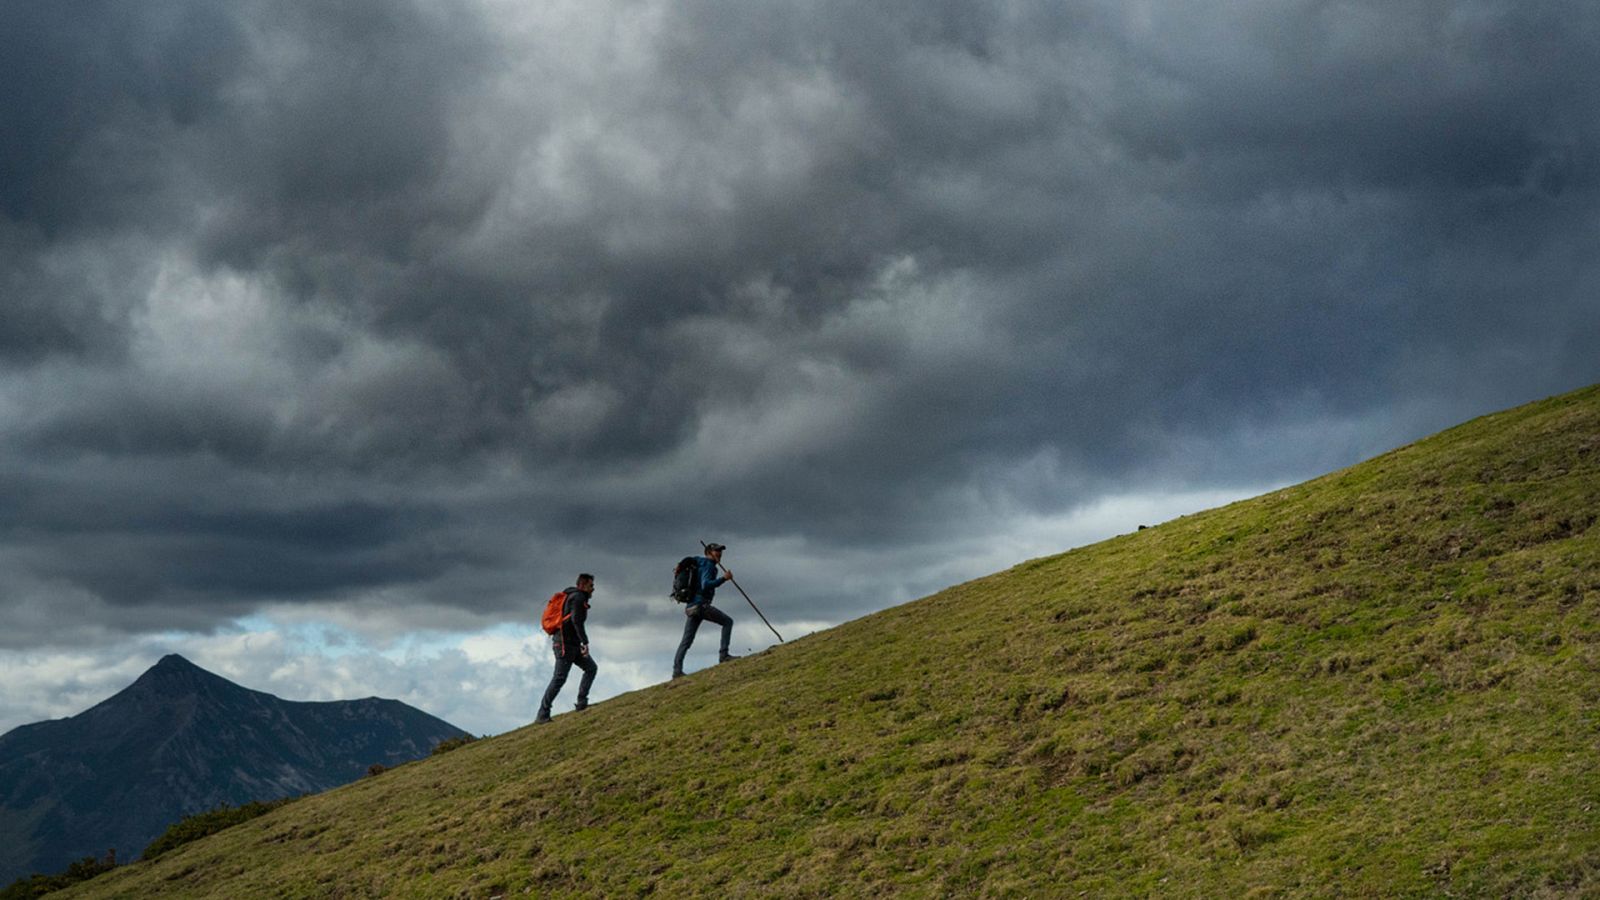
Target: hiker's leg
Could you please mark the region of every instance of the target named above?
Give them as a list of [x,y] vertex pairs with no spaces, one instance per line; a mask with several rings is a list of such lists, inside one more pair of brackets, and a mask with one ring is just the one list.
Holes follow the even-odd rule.
[[537,715],[537,719],[549,719],[555,698],[567,679],[572,663],[561,656],[557,656],[550,682],[545,692]]
[[686,611],[686,621],[682,638],[674,659],[673,670],[674,675],[682,674],[684,659],[694,639],[701,621],[700,607]]
[[578,690],[576,701],[576,709],[583,709],[587,707],[590,688],[596,676],[598,666],[591,657],[583,656],[574,663],[583,671]]
[[721,633],[719,651],[719,657],[726,657],[729,653],[733,624],[733,620],[727,614],[716,608],[708,606],[704,608],[702,615],[706,620],[721,626]]

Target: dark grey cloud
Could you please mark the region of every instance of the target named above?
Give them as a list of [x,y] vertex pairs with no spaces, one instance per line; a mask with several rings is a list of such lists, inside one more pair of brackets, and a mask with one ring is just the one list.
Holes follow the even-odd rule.
[[217,8],[199,4],[158,4],[137,8],[111,2],[64,4],[23,2],[8,5],[0,52],[0,76],[7,88],[0,95],[0,127],[5,177],[0,185],[0,214],[53,236],[76,229],[105,227],[105,217],[132,214],[141,200],[159,196],[162,185],[150,183],[179,128],[216,113],[215,87],[238,66],[245,49],[237,24]]
[[[39,633],[37,604],[60,594],[127,631],[215,625],[268,604],[343,604],[435,621],[441,608],[491,620],[525,611],[530,586],[605,567],[624,616],[651,618],[660,568],[704,537],[744,542],[784,617],[829,622],[972,572],[940,563],[1110,497],[1241,489],[1308,477],[1481,412],[1595,381],[1597,139],[1599,14],[1582,4],[1306,2],[1250,7],[1101,3],[600,3],[574,9],[482,3],[13,4],[0,31],[0,495],[0,545],[15,564],[5,615]],[[862,590],[836,591],[814,568],[845,565]]]

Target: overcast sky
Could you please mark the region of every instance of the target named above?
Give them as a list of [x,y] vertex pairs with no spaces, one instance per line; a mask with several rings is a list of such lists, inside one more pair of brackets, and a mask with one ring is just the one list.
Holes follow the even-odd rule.
[[[1382,0],[939,2],[315,0],[7,0],[0,21],[0,728],[81,712],[169,652],[286,699],[396,696],[481,734],[530,721],[551,661],[532,624],[544,599],[586,569],[600,580],[590,620],[602,697],[665,679],[683,619],[666,595],[672,564],[704,538],[729,544],[726,563],[789,638],[1031,558],[1318,475],[1480,414],[1600,381],[1600,7],[1588,2]],[[774,641],[734,591],[722,591],[741,653]],[[690,667],[715,658],[707,629]]]

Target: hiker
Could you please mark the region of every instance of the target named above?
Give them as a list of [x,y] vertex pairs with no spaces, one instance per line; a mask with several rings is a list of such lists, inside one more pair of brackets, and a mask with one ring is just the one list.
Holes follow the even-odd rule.
[[718,571],[726,546],[716,543],[705,544],[706,556],[692,557],[692,564],[697,567],[697,590],[685,605],[686,621],[682,638],[674,659],[672,678],[683,676],[683,662],[703,619],[722,626],[718,662],[738,658],[729,652],[733,626],[733,619],[712,606],[716,588],[733,577],[731,571],[724,569],[720,577]]
[[[552,647],[555,657],[554,669],[537,714],[535,725],[550,722],[552,704],[566,681],[571,667],[576,664],[583,672],[579,686],[575,707],[579,712],[587,708],[589,691],[597,672],[597,665],[590,656],[585,624],[589,602],[594,589],[594,576],[584,572],[577,577],[575,586],[564,589],[564,599],[560,600],[560,624],[551,634]],[[556,605],[561,594],[551,598],[551,605]]]

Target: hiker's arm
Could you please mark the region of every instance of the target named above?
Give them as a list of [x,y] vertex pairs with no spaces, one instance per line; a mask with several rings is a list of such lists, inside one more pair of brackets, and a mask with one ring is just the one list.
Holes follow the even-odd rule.
[[588,603],[581,599],[577,599],[576,606],[571,621],[573,622],[578,642],[586,651],[589,642],[586,631],[586,621],[588,609]]
[[726,580],[719,576],[718,565],[708,557],[701,557],[698,564],[701,590],[714,589],[722,584]]

